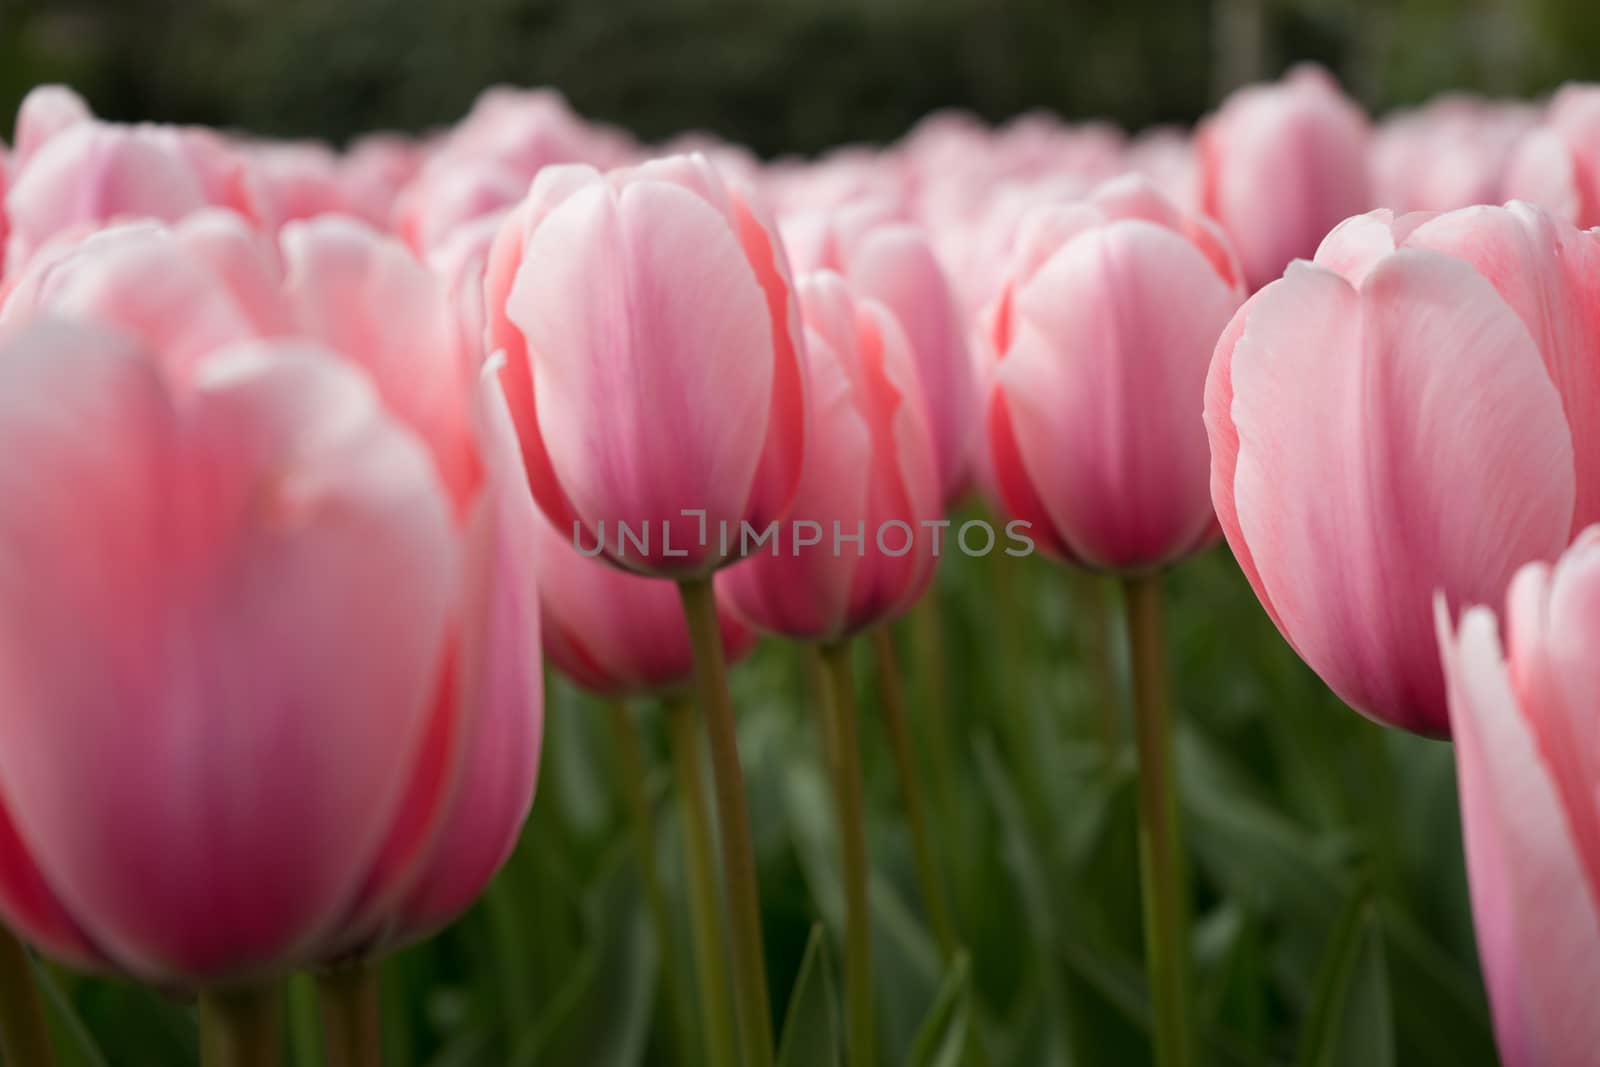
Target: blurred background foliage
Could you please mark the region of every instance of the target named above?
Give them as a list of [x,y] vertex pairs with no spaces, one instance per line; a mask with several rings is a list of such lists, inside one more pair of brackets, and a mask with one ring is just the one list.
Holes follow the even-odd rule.
[[[555,84],[585,116],[619,123],[650,139],[703,127],[771,154],[895,137],[929,109],[957,104],[996,119],[1036,107],[1134,125],[1195,119],[1232,86],[1308,58],[1327,63],[1368,106],[1385,110],[1453,87],[1529,96],[1596,71],[1600,31],[1590,0],[1342,2],[1331,0],[782,0],[0,0],[0,114],[41,80],[73,83],[105,117],[203,122],[275,134],[343,139],[374,127],[419,130],[455,119],[486,83]],[[978,1028],[1000,1065],[1101,1067],[1147,1063],[1125,662],[1110,591],[1039,560],[955,559],[940,568],[937,614],[897,626],[939,847],[972,959],[945,964],[925,920],[871,670],[861,671],[884,1062],[944,1067],[960,1062],[960,1030]],[[1342,707],[1281,641],[1223,549],[1175,572],[1170,623],[1183,793],[1199,909],[1196,936],[1205,1063],[1243,1067],[1486,1067],[1496,1062],[1473,949],[1449,747],[1379,729]],[[542,787],[521,846],[481,904],[446,934],[385,965],[386,1045],[392,1067],[583,1067],[668,1062],[670,988],[689,980],[686,959],[665,957],[649,932],[606,716],[595,702],[552,677]],[[793,1009],[826,1030],[830,965],[822,948],[802,967],[817,918],[836,935],[843,923],[834,834],[803,659],[771,641],[734,673],[757,839],[776,1019]],[[47,969],[64,1067],[169,1067],[194,1060],[192,1008],[180,999]],[[651,744],[663,859],[675,915],[686,916],[661,714],[646,704],[633,709]],[[311,991],[297,980],[287,1000],[293,1064],[320,1067]],[[1108,639],[1116,668],[1107,679],[1090,650]],[[787,1063],[833,1067],[833,1058],[799,1052]]]
[[28,86],[47,79],[71,82],[108,118],[150,118],[244,127],[266,134],[342,139],[373,128],[416,130],[453,121],[486,83],[545,84],[561,87],[581,113],[656,138],[703,127],[770,154],[893,138],[931,108],[963,105],[995,120],[1039,106],[1076,118],[1105,118],[1131,126],[1194,119],[1230,88],[1308,58],[1326,63],[1370,107],[1385,110],[1452,87],[1531,96],[1595,71],[1600,24],[1587,0],[985,0],[0,0],[0,113],[9,115]]

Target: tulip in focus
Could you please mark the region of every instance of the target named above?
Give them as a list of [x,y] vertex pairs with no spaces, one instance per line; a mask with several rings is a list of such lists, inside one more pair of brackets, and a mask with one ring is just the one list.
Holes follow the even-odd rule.
[[1600,516],[1600,243],[1533,207],[1515,205],[1397,218],[1384,210],[1350,220],[1328,237],[1313,262],[1298,263],[1241,309],[1218,344],[1205,402],[1217,515],[1239,564],[1286,640],[1344,701],[1380,721],[1434,737],[1449,734],[1449,722],[1430,615],[1436,590],[1450,607],[1499,601],[1515,569],[1530,560],[1553,559],[1577,531]]
[[1248,287],[1253,291],[1276,279],[1293,258],[1311,256],[1324,236],[1342,219],[1372,208],[1368,157],[1369,121],[1326,72],[1314,67],[1299,67],[1277,84],[1252,86],[1235,92],[1217,113],[1203,122],[1196,133],[1198,199],[1202,210],[1220,224],[1238,253]]
[[484,285],[491,347],[507,355],[506,394],[518,428],[534,497],[559,530],[580,532],[582,546],[603,545],[605,556],[626,569],[679,578],[704,575],[731,560],[744,522],[759,530],[787,514],[798,482],[806,435],[803,351],[787,262],[776,233],[741,190],[726,185],[705,159],[687,155],[603,174],[583,166],[548,167],[508,219],[491,253]]
[[985,316],[983,334],[992,363],[987,415],[989,475],[997,502],[1008,515],[1029,522],[1044,550],[1095,569],[1132,573],[1158,569],[1205,548],[1218,535],[1207,490],[1208,457],[1204,428],[1197,416],[1214,341],[1244,296],[1239,271],[1225,243],[1207,221],[1185,217],[1140,178],[1117,179],[1080,204],[1043,207],[1021,227],[1008,280]]
[[345,218],[289,226],[276,248],[228,214],[201,214],[172,229],[144,223],[100,233],[30,270],[8,300],[0,329],[0,484],[34,503],[0,514],[0,658],[4,658],[0,770],[7,863],[0,867],[0,914],[25,937],[57,957],[175,987],[244,982],[393,947],[435,931],[475,899],[513,844],[535,787],[540,730],[537,605],[530,555],[536,522],[505,403],[456,323],[442,286],[400,246]]
[[800,297],[806,331],[813,438],[792,515],[763,546],[750,548],[749,558],[719,576],[718,591],[738,615],[762,629],[805,640],[835,641],[906,611],[927,587],[936,560],[933,523],[942,517],[935,451],[926,416],[914,356],[896,317],[882,305],[855,297],[840,276],[824,270],[801,278]]
[[1436,625],[1448,687],[1468,869],[1481,965],[1492,1006],[1497,1043],[1505,1067],[1589,1067],[1600,1044],[1600,1016],[1593,1010],[1592,993],[1600,979],[1600,770],[1595,761],[1595,715],[1600,671],[1593,651],[1600,640],[1600,530],[1590,529],[1554,565],[1531,563],[1518,572],[1507,593],[1503,640],[1491,607],[1470,606],[1455,627],[1443,599],[1436,606]]

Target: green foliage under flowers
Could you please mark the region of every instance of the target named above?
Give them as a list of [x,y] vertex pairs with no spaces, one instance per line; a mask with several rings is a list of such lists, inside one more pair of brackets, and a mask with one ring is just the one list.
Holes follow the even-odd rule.
[[[939,854],[967,947],[945,966],[922,905],[869,655],[858,656],[872,879],[878,1030],[883,1064],[946,1067],[976,1063],[971,1040],[983,1042],[990,1065],[1105,1067],[1148,1063],[1131,748],[1120,615],[1111,603],[1118,743],[1108,759],[1101,674],[1084,652],[1095,644],[1087,582],[1045,559],[946,557],[935,590],[942,651],[908,618],[895,626]],[[1183,813],[1195,888],[1196,1019],[1201,1063],[1230,1067],[1472,1067],[1496,1062],[1473,950],[1450,747],[1381,729],[1341,706],[1281,640],[1223,548],[1182,566],[1169,577],[1169,628]],[[635,707],[651,751],[661,864],[682,950],[669,957],[657,948],[645,906],[607,717],[595,701],[551,678],[543,782],[521,845],[480,904],[448,932],[384,964],[385,1051],[391,1067],[600,1067],[674,1063],[666,987],[694,988],[681,845],[660,708]],[[783,1021],[781,1067],[833,1067],[842,1061],[841,959],[843,911],[836,837],[804,657],[796,647],[770,640],[733,675],[760,872],[774,1019]],[[49,970],[45,990],[63,1067],[169,1067],[195,1057],[191,1006],[133,987]],[[288,1054],[294,1067],[321,1067],[313,991],[298,978],[285,997]]]

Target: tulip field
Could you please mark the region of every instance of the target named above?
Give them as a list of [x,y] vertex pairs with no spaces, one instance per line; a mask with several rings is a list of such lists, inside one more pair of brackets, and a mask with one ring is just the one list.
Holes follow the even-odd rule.
[[0,1066],[48,1067],[1600,1067],[1600,439],[1600,86],[1573,83],[1527,102],[1448,93],[1412,110],[1371,116],[1320,66],[1235,90],[1194,126],[1129,131],[1035,111],[998,125],[940,110],[889,143],[772,160],[704,132],[656,144],[578,114],[555,89],[488,88],[455,124],[423,134],[373,133],[337,147],[206,126],[108,121],[65,85],[33,86],[0,150]]

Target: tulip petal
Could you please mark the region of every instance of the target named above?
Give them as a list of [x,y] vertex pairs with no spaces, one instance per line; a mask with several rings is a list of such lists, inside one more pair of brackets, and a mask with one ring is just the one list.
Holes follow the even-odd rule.
[[487,469],[487,487],[472,518],[468,538],[460,706],[467,718],[463,725],[463,761],[437,843],[402,912],[399,937],[408,940],[424,936],[456,917],[479,895],[513,848],[535,794],[541,745],[543,699],[537,586],[535,578],[538,515],[527,492],[514,429],[493,369],[480,384],[478,430]]
[[[774,372],[773,340],[766,298],[726,220],[695,195],[673,184],[628,185],[617,197],[604,187],[587,187],[564,200],[531,235],[507,305],[508,314],[527,339],[539,432],[566,493],[586,521],[653,532],[650,553],[617,553],[626,566],[693,572],[721,560],[713,547],[699,543],[701,526],[683,509],[703,509],[710,525],[743,518],[767,433]],[[663,527],[669,529],[677,558],[665,556]]]
[[230,980],[270,973],[303,959],[357,889],[401,797],[397,768],[414,762],[456,583],[454,542],[441,488],[415,436],[387,418],[364,380],[328,355],[292,346],[250,345],[214,356],[193,392],[172,396],[143,356],[99,331],[42,323],[11,338],[0,355],[0,491],[31,506],[0,511],[0,779],[9,813],[44,877],[95,944],[132,974],[166,982]]
[[1559,554],[1570,526],[1574,491],[1572,446],[1557,396],[1526,328],[1486,281],[1460,260],[1403,249],[1376,266],[1359,291],[1330,270],[1300,263],[1253,300],[1231,360],[1232,418],[1240,442],[1233,491],[1239,527],[1280,625],[1305,659],[1348,704],[1396,725],[1437,736],[1448,730],[1442,682],[1428,624],[1433,591],[1442,588],[1452,605],[1497,600],[1520,563]]
[[1579,863],[1569,825],[1511,685],[1491,612],[1480,607],[1466,611],[1455,635],[1450,633],[1449,610],[1441,600],[1435,608],[1437,630],[1450,691],[1450,719],[1455,743],[1462,818],[1481,963],[1492,1004],[1497,1042],[1506,1067],[1587,1067],[1600,1043],[1600,1014],[1592,1009],[1593,990],[1600,984],[1600,915]]
[[1212,348],[1236,307],[1237,297],[1195,247],[1177,233],[1140,219],[1111,224],[1076,237],[1051,258],[1016,296],[1017,334],[997,370],[1023,464],[1058,534],[1079,560],[1107,569],[1154,568],[1190,549],[1212,522],[1206,433],[1200,414]]

